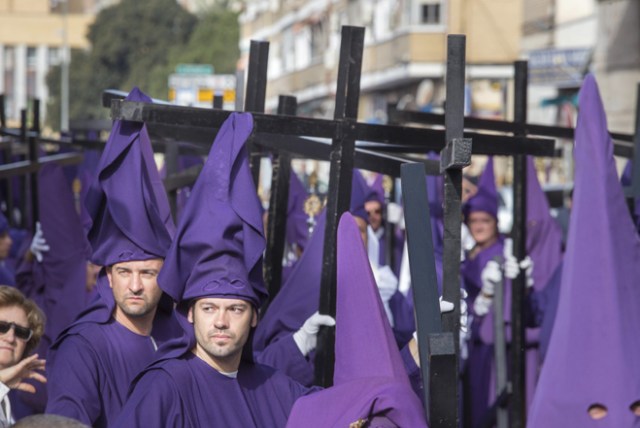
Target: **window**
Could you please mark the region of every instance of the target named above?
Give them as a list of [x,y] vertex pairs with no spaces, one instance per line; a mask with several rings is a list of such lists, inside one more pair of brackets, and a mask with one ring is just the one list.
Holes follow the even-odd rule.
[[438,3],[424,3],[421,5],[420,22],[422,24],[432,25],[441,23],[441,5]]
[[446,20],[446,4],[444,0],[417,0],[412,3],[412,14],[411,21],[413,25],[426,26],[442,26]]

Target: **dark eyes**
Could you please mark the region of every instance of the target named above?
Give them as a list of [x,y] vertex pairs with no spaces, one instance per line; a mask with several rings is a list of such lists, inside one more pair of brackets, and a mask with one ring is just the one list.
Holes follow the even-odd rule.
[[636,400],[635,402],[630,405],[630,409],[632,413],[637,416],[640,416],[640,400]]

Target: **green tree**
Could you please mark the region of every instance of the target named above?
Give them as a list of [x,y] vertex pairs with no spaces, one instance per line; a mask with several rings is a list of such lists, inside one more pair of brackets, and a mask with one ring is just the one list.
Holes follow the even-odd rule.
[[150,92],[163,94],[160,98],[166,98],[168,93],[168,78],[170,74],[174,73],[176,65],[181,63],[210,64],[214,66],[215,73],[219,74],[234,73],[236,69],[236,65],[240,55],[239,46],[240,31],[238,21],[238,13],[231,11],[220,6],[215,6],[201,16],[186,46],[174,46],[169,54],[169,60],[166,66],[154,68],[149,75],[150,85]]
[[[101,94],[104,89],[109,88],[127,90],[136,85],[151,96],[166,98],[166,91],[159,92],[150,77],[158,75],[153,70],[159,68],[166,68],[173,47],[184,46],[188,41],[197,21],[196,17],[184,10],[173,0],[123,0],[116,5],[102,10],[89,30],[88,37],[91,47],[89,52],[76,51],[72,53],[70,72],[70,119],[82,119],[108,116],[108,111],[101,107]],[[58,129],[60,113],[59,109],[60,67],[53,67],[47,78],[50,96],[47,124],[54,129]]]

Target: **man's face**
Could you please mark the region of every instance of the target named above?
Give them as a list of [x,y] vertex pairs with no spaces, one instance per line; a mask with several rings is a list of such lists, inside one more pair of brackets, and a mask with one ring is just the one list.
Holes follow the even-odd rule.
[[481,211],[477,211],[469,214],[467,225],[471,234],[477,245],[481,246],[497,238],[497,222],[495,218],[488,213]]
[[[0,335],[0,370],[16,364],[22,359],[27,343],[28,342],[15,336],[15,328],[11,327],[6,333]],[[23,327],[29,328],[27,315],[22,307],[16,306],[9,306],[7,307],[0,307],[0,321],[16,324]]]
[[375,232],[381,227],[382,223],[382,207],[379,201],[369,201],[365,203],[365,209],[368,214],[368,220],[370,225]]
[[0,235],[0,260],[5,260],[8,256],[13,242],[8,232],[9,231],[7,231]]
[[108,279],[117,305],[115,317],[124,316],[128,318],[141,318],[150,315],[155,315],[155,310],[161,297],[162,292],[157,283],[157,277],[163,264],[163,259],[150,259],[152,260],[123,262],[112,265],[107,271]]
[[227,372],[237,370],[244,346],[248,339],[251,328],[257,325],[257,317],[251,304],[243,300],[219,298],[204,298],[197,301],[190,309],[188,315],[188,321],[194,325],[195,336],[197,341],[196,354],[219,371]]

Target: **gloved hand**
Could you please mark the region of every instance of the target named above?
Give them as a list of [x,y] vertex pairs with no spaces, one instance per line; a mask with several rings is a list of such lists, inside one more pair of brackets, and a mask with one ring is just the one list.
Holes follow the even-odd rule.
[[460,291],[461,295],[460,304],[460,329],[461,333],[467,333],[468,329],[468,306],[466,302],[466,298],[468,297],[466,290],[462,289]]
[[512,248],[513,244],[511,239],[505,239],[504,252],[505,261],[504,266],[505,276],[510,279],[515,279],[520,274],[521,270],[524,270],[526,281],[526,287],[529,288],[533,286],[534,282],[532,275],[533,271],[533,260],[528,256],[518,263],[517,259],[512,255]]
[[478,316],[482,316],[486,315],[489,311],[491,307],[493,300],[491,297],[486,297],[483,293],[479,293],[474,302],[473,309],[474,307],[474,313]]
[[493,296],[495,292],[495,288],[502,280],[502,273],[500,265],[496,260],[490,260],[485,266],[481,274],[481,280],[482,284],[481,293],[489,297]]
[[[468,306],[466,302],[467,294],[466,290],[460,289],[461,296],[460,303],[460,328],[461,332],[466,333],[468,325]],[[451,302],[443,300],[442,296],[440,296],[439,301],[441,314],[444,313],[449,312],[454,310],[454,304]]]
[[393,202],[389,202],[387,206],[386,218],[389,223],[393,224],[397,224],[401,222],[403,218],[403,211],[402,207],[398,204]]
[[308,318],[300,329],[293,334],[293,339],[301,353],[306,357],[309,353],[315,349],[317,344],[317,336],[320,326],[335,326],[335,321],[330,315],[322,315],[317,312]]
[[443,300],[443,296],[440,296],[439,299],[440,310],[441,314],[444,313],[450,312],[454,310],[454,304],[451,302]]
[[42,231],[40,222],[36,222],[36,230],[30,246],[30,251],[38,262],[42,262],[43,258],[43,253],[47,252],[51,249],[47,244]]
[[534,264],[532,259],[528,255],[520,262],[519,267],[525,271],[526,287],[529,288],[534,285],[534,280],[532,274],[533,274]]
[[[467,298],[467,294],[466,290],[462,289],[460,291],[461,295],[460,308],[460,329],[461,333],[466,333],[468,330],[468,306],[465,300]],[[454,310],[454,304],[451,302],[443,300],[442,295],[439,299],[440,308],[440,312],[443,313],[449,312]],[[413,337],[417,343],[417,331],[414,330]]]

